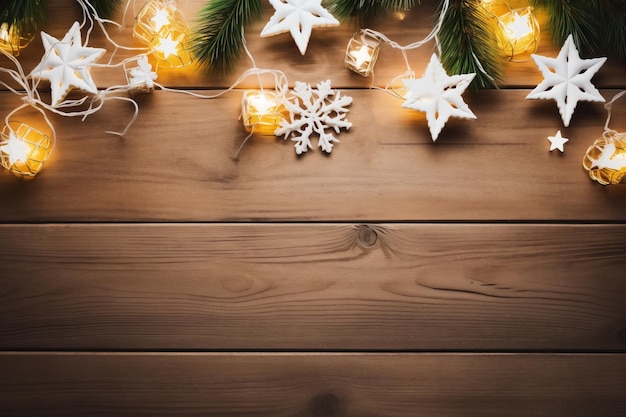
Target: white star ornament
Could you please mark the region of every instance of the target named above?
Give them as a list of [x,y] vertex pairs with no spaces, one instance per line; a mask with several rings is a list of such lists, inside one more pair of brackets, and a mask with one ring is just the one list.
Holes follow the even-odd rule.
[[556,101],[565,127],[569,126],[571,118],[579,101],[605,102],[605,100],[591,82],[591,79],[605,62],[607,58],[581,59],[574,43],[571,34],[565,42],[556,59],[533,54],[531,55],[545,79],[534,89],[528,94],[527,99],[552,99]]
[[448,76],[437,56],[433,54],[422,78],[418,79],[403,79],[403,83],[409,93],[401,107],[425,112],[432,140],[436,141],[439,134],[450,117],[456,117],[470,119],[476,119],[475,115],[463,100],[462,95],[475,76],[475,73]]
[[106,51],[105,49],[88,47],[82,45],[79,22],[75,22],[65,36],[60,41],[44,32],[41,32],[42,40],[45,52],[41,61],[32,71],[30,75],[35,80],[49,80],[51,85],[51,106],[56,106],[63,101],[69,92],[74,88],[94,94],[98,92],[90,73],[90,66],[98,60]]
[[550,152],[556,149],[557,149],[562,153],[564,152],[564,148],[563,145],[570,140],[567,138],[562,137],[561,131],[559,130],[556,134],[555,136],[548,136],[548,140],[549,140],[551,144],[550,148]]
[[313,27],[327,27],[339,25],[339,21],[326,9],[321,4],[321,0],[269,0],[271,4],[274,8],[275,12],[261,32],[260,37],[266,37],[281,34],[289,31],[303,56],[306,52]]

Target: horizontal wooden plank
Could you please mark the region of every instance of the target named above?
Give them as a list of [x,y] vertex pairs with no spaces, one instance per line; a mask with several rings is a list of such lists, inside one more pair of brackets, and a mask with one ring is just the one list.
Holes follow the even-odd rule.
[[0,415],[15,417],[35,415],[39,417],[77,415],[117,417],[128,416],[241,416],[270,417],[314,416],[319,417],[376,416],[413,417],[417,415],[479,417],[586,417],[590,416],[621,417],[626,413],[626,399],[623,389],[626,384],[626,361],[623,355],[455,355],[433,354],[376,355],[340,354],[40,354],[0,353]]
[[6,225],[0,227],[0,350],[96,349],[229,349],[490,350],[622,351],[626,349],[626,276],[624,270],[626,255],[626,226],[606,225],[369,225],[249,225]]
[[[241,94],[235,91],[215,101],[162,92],[141,98],[141,113],[136,124],[124,139],[105,134],[105,130],[122,129],[130,117],[131,108],[125,103],[108,102],[102,111],[81,123],[79,119],[54,118],[58,136],[57,148],[47,166],[33,182],[20,181],[6,171],[0,172],[0,193],[10,204],[0,205],[0,221],[272,221],[497,220],[626,220],[626,188],[619,186],[606,188],[590,180],[581,163],[586,150],[602,132],[607,113],[600,103],[580,103],[570,127],[564,129],[554,102],[524,100],[528,90],[484,91],[466,97],[479,120],[450,119],[437,142],[432,143],[423,113],[401,108],[402,101],[382,91],[347,91],[354,99],[348,118],[355,126],[342,134],[330,157],[317,149],[297,158],[292,142],[273,137],[252,138],[236,162],[232,158],[246,134],[239,117]],[[560,129],[569,140],[564,154],[549,151],[548,137]],[[7,113],[20,103],[8,93],[0,93],[0,112]],[[615,106],[613,127],[620,130],[619,121],[626,117],[626,104]],[[19,120],[37,120],[35,115],[21,114]],[[603,90],[604,97],[612,97],[617,90]]]
[[[315,29],[311,37],[307,54],[301,57],[289,33],[267,38],[260,38],[260,33],[273,11],[268,2],[264,2],[266,10],[263,18],[246,30],[249,49],[254,56],[258,67],[279,69],[285,72],[292,84],[296,81],[316,82],[332,74],[333,84],[343,87],[369,87],[373,81],[376,85],[384,86],[397,76],[405,73],[406,67],[401,52],[388,46],[383,46],[375,71],[375,79],[361,77],[345,68],[344,61],[346,46],[353,33],[361,27],[354,21],[344,22],[340,27]],[[376,19],[366,26],[379,31],[400,44],[406,45],[426,37],[433,27],[436,1],[424,0],[401,19],[394,16]],[[196,66],[184,69],[168,70],[161,66],[159,70],[159,82],[172,86],[202,86],[225,87],[231,85],[244,70],[252,66],[248,58],[242,58],[239,64],[228,77],[210,76]],[[66,32],[74,20],[83,20],[77,3],[65,0],[49,0],[50,10],[50,20],[42,29],[60,39]],[[530,61],[507,64],[504,84],[516,86],[535,86],[543,79],[534,63]],[[622,63],[612,57],[593,80],[598,86],[613,87],[626,85]],[[125,25],[121,31],[110,27],[111,36],[120,45],[135,47],[143,46],[131,36],[135,13],[131,10],[124,20],[121,8],[115,19]],[[95,68],[92,72],[96,83],[102,88],[123,83],[125,79],[122,69],[103,69]],[[38,64],[43,54],[41,41],[38,36],[20,55],[20,60],[27,73]],[[408,55],[410,64],[417,75],[422,74],[434,49],[432,42],[416,50],[411,50]],[[188,0],[177,2],[191,22],[195,22],[199,11],[207,0]],[[544,27],[538,54],[551,57],[556,56],[560,46],[553,45]],[[114,51],[97,28],[91,35],[90,45]],[[129,57],[138,52],[119,50],[115,56],[116,62]],[[256,79],[250,79],[246,85],[255,85]],[[139,8],[144,2],[138,2]],[[541,21],[546,18],[540,15]]]

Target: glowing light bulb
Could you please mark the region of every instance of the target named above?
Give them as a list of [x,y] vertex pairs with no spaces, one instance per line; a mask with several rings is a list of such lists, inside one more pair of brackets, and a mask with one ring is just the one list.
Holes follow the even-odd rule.
[[177,49],[179,44],[178,40],[172,39],[172,35],[168,33],[167,37],[160,37],[158,43],[155,47],[155,50],[163,54],[165,61],[172,55],[177,55]]
[[497,18],[497,25],[496,36],[497,44],[503,55],[513,60],[528,52],[533,53],[537,48],[540,33],[539,24],[530,6],[525,8],[515,9]]
[[243,96],[242,103],[242,115],[244,126],[248,132],[252,132],[263,135],[273,135],[283,119],[283,114],[284,108],[281,103],[276,94],[272,92],[246,91]]
[[355,58],[355,63],[356,67],[362,67],[366,63],[370,62],[372,57],[370,52],[370,48],[366,45],[362,45],[358,50],[350,52],[350,55]]
[[380,48],[380,40],[372,34],[364,30],[355,33],[347,45],[344,62],[346,67],[359,74],[366,77],[372,73]]
[[515,11],[512,18],[512,22],[506,25],[507,32],[512,40],[518,40],[533,33],[533,28],[529,19],[529,15],[522,16],[516,11]]
[[590,177],[603,185],[614,184],[622,184],[626,183],[626,133],[614,133],[606,134],[602,137],[598,138],[591,147],[589,147],[583,160],[583,166],[588,172]]
[[24,141],[18,138],[13,132],[9,132],[9,138],[7,142],[0,146],[0,151],[6,154],[9,161],[9,165],[14,165],[18,162],[25,162],[28,158],[31,151],[31,147]]
[[9,31],[9,27],[7,23],[2,23],[0,26],[0,41],[8,42],[10,38]]
[[155,31],[158,32],[165,26],[169,25],[170,21],[170,14],[167,9],[163,8],[158,8],[155,12],[154,16],[150,20],[153,22]]

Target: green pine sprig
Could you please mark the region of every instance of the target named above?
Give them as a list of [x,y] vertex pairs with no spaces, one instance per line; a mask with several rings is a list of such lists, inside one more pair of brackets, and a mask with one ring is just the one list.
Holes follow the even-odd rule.
[[262,6],[260,0],[209,0],[207,4],[200,10],[197,24],[192,41],[192,50],[197,60],[212,72],[225,73],[232,69],[239,58],[243,49],[242,29],[262,16]]
[[18,32],[23,35],[30,34],[34,34],[37,30],[39,25],[46,20],[48,13],[47,2],[43,0],[17,0],[10,1],[4,0],[0,2],[0,23],[6,23],[17,28]]
[[554,42],[561,46],[567,38],[571,34],[576,45],[583,55],[597,55],[604,52],[622,59],[626,58],[626,0],[533,0],[533,4],[536,8],[546,10],[548,18],[546,25]]
[[[502,79],[504,64],[503,59],[498,50],[494,33],[489,21],[490,17],[481,5],[479,0],[451,0],[448,9],[445,14],[440,31],[438,36],[441,48],[441,55],[440,59],[447,72],[451,74],[477,73],[470,87],[477,89],[495,87]],[[439,12],[442,12],[440,3]]]
[[371,0],[367,1],[359,0],[333,0],[327,2],[329,11],[338,19],[343,20],[351,17],[364,18],[366,19],[383,15],[391,12],[400,11],[407,11],[416,5],[417,0]]

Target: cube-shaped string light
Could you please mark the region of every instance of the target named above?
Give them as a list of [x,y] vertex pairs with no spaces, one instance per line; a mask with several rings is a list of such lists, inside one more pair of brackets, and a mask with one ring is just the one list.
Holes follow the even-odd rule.
[[33,34],[22,34],[15,25],[10,25],[6,23],[0,23],[0,49],[14,56],[18,56],[21,50],[27,46],[33,38]]
[[246,131],[262,135],[274,135],[275,130],[279,127],[280,123],[283,119],[286,110],[278,94],[274,92],[266,91],[250,90],[244,92],[242,103],[242,118]]
[[373,71],[380,49],[381,41],[375,36],[361,29],[360,31],[355,33],[349,42],[346,49],[345,60],[344,60],[346,67],[367,78]]
[[626,133],[609,132],[597,139],[591,147],[589,147],[583,160],[583,166],[588,172],[590,177],[603,185],[616,184],[626,184]]
[[187,66],[191,64],[193,60],[190,48],[190,33],[187,27],[182,25],[170,25],[167,29],[163,29],[153,38],[149,45],[150,52],[162,63],[166,66],[172,68],[179,68]]
[[540,28],[539,23],[533,11],[532,7],[525,7],[523,8],[513,9],[503,15],[497,16],[496,35],[496,41],[502,55],[513,61],[527,60],[532,53],[536,52],[540,36]]
[[163,30],[167,30],[172,25],[186,25],[184,17],[181,12],[176,6],[175,1],[165,0],[152,0],[145,5],[136,17],[133,28],[133,36],[141,40],[144,44],[149,45],[157,34]]
[[47,135],[27,124],[19,122],[9,122],[0,133],[0,162],[2,166],[17,176],[29,178],[35,177],[39,173],[50,156],[54,148],[54,138]]

